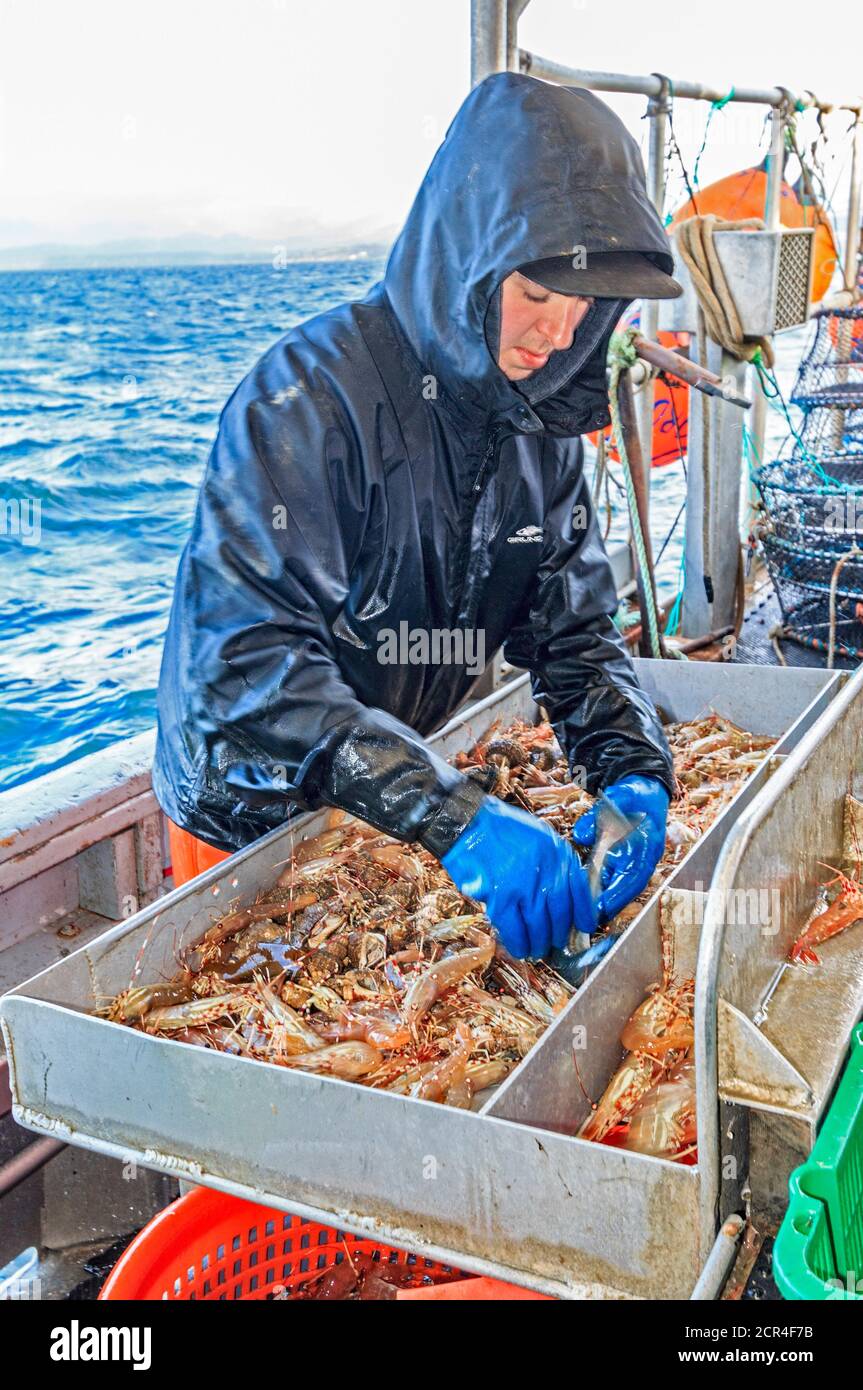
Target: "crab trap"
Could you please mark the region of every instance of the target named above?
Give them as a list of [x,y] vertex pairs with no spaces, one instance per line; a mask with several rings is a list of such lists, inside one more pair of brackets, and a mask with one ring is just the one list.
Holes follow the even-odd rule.
[[785,622],[785,634],[816,650],[832,651],[856,660],[863,660],[863,307],[816,314],[816,332],[811,348],[801,364],[790,400],[805,413],[790,456],[767,463],[753,475],[767,511],[760,538],[767,566],[778,597]]

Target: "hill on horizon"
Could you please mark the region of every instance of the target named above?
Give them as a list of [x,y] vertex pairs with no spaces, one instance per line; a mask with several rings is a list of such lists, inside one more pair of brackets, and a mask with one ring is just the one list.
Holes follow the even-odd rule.
[[85,244],[46,242],[0,247],[0,270],[31,271],[70,268],[133,268],[138,266],[216,264],[236,263],[279,264],[309,260],[363,259],[386,255],[396,234],[385,229],[376,230],[368,237],[354,238],[346,234],[302,236],[268,239],[226,235],[179,235],[171,237],[129,237]]

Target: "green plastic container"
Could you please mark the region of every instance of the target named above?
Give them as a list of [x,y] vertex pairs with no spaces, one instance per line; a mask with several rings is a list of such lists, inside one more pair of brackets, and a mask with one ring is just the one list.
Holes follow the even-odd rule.
[[851,1054],[808,1161],[793,1172],[789,1182],[790,1203],[774,1245],[773,1266],[775,1281],[786,1300],[863,1300],[863,1023],[851,1033]]

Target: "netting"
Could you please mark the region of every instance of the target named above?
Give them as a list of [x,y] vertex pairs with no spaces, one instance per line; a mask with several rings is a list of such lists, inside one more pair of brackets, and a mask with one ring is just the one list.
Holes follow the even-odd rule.
[[[826,460],[828,456],[836,460],[847,454],[863,455],[863,376],[858,388],[858,402],[843,408],[833,405],[808,409],[799,432],[800,438],[795,453],[803,458],[807,454],[826,467]],[[850,387],[846,387],[846,392],[850,393]]]
[[863,661],[863,307],[818,313],[813,344],[801,364],[791,399],[805,413],[790,455],[765,464],[754,476],[766,509],[759,533],[768,569],[779,599],[787,634],[814,648],[832,649]]
[[858,305],[850,308],[819,311],[814,317],[816,332],[808,353],[801,362],[791,397],[792,402],[808,408],[831,404],[833,395],[837,389],[847,387],[852,393],[857,390],[857,403],[863,402],[863,306]]

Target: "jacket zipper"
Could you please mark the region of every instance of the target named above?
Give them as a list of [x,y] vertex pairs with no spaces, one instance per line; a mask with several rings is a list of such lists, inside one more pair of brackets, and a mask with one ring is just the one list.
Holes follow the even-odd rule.
[[[472,488],[472,493],[474,497],[481,493],[486,472],[497,452],[501,437],[498,431],[493,429],[488,438],[482,460]],[[471,519],[471,528],[472,530],[473,514],[472,510]]]
[[454,603],[454,612],[458,613],[461,609],[466,590],[467,581],[470,571],[472,556],[471,542],[476,512],[489,468],[496,458],[504,434],[499,428],[492,428],[487,439],[479,468],[471,488],[471,504],[463,539],[464,553],[464,561],[461,570],[457,597]]

